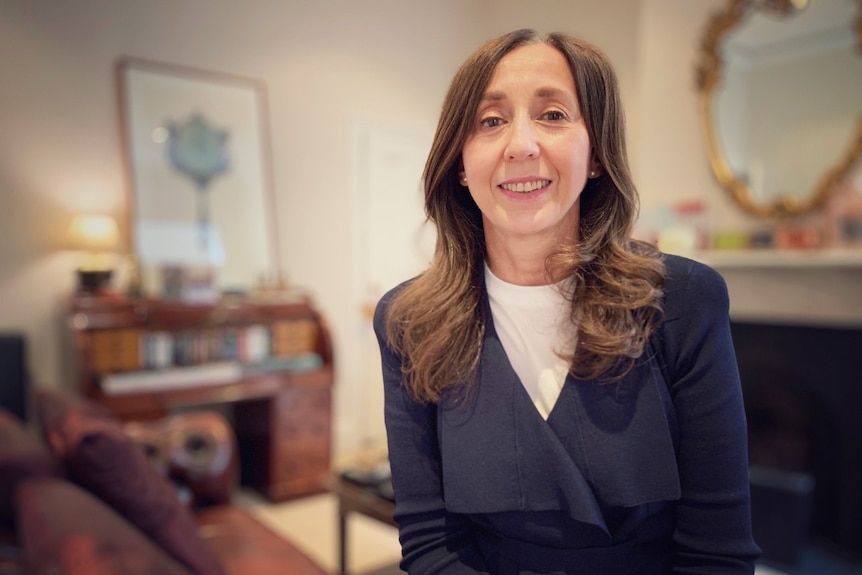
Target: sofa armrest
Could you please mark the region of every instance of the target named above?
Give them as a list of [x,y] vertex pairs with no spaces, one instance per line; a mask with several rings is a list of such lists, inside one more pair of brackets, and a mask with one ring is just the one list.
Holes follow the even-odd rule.
[[190,505],[198,508],[229,501],[238,484],[239,474],[237,444],[234,432],[223,416],[213,411],[199,410],[170,416],[151,422],[133,422],[125,424],[125,430],[135,441],[142,445],[150,460],[157,469],[178,485],[181,493],[187,493]]

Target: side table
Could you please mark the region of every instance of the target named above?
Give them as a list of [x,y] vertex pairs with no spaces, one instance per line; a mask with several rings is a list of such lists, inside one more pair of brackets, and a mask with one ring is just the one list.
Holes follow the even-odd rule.
[[340,474],[336,474],[331,477],[330,491],[338,497],[339,535],[339,562],[341,575],[347,575],[347,515],[352,512],[356,512],[384,523],[397,527],[397,524],[393,517],[395,505],[392,500],[382,495],[380,491],[371,486],[365,486],[345,478]]

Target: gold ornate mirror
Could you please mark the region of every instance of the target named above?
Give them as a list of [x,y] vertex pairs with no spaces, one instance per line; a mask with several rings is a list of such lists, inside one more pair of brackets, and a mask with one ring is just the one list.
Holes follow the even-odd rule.
[[784,217],[814,212],[823,206],[832,191],[853,172],[862,157],[862,0],[728,0],[726,8],[710,18],[701,48],[697,74],[701,116],[710,165],[717,180],[748,213],[766,217]]

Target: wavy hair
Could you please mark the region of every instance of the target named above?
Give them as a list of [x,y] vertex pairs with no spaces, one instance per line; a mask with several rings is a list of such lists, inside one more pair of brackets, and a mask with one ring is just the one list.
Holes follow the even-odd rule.
[[416,401],[437,402],[446,391],[468,387],[475,378],[485,333],[484,282],[485,241],[481,211],[459,181],[461,151],[475,124],[475,113],[498,62],[508,53],[527,44],[545,42],[561,52],[569,64],[593,153],[602,167],[600,177],[589,179],[581,194],[579,228],[572,245],[562,245],[545,260],[548,277],[565,277],[575,333],[576,344],[566,357],[570,362],[570,373],[577,378],[614,382],[630,371],[662,319],[661,290],[665,272],[660,253],[651,245],[631,240],[630,233],[638,212],[638,197],[627,162],[624,119],[616,76],[605,54],[589,43],[558,33],[544,36],[525,28],[487,42],[471,55],[456,73],[449,88],[423,174],[426,214],[438,231],[436,249],[428,269],[393,297],[386,318],[386,334],[393,349],[402,355],[404,383]]

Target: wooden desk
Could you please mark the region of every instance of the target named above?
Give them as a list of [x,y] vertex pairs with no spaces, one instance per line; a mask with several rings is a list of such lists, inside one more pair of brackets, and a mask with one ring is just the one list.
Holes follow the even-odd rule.
[[[67,311],[69,359],[76,389],[124,421],[156,420],[174,411],[217,404],[229,404],[240,453],[242,483],[253,487],[276,502],[326,491],[331,460],[332,392],[334,377],[333,351],[326,323],[309,297],[281,302],[229,299],[211,304],[190,304],[177,301],[119,297],[78,297],[71,300]],[[138,386],[112,389],[107,383],[130,377]],[[288,362],[311,357],[320,360],[300,370]],[[214,377],[211,367],[227,365],[230,377]]]
[[353,511],[395,527],[398,526],[393,517],[395,507],[394,503],[371,490],[344,479],[337,474],[331,478],[330,489],[338,498],[339,532],[339,562],[341,575],[347,575],[347,515]]

